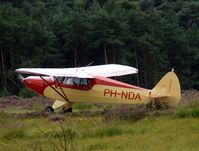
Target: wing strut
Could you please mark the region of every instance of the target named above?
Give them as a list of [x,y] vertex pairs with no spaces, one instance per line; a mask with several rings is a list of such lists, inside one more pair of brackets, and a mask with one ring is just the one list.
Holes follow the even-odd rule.
[[47,86],[49,86],[56,92],[66,101],[69,103],[70,103],[68,99],[63,91],[63,88],[62,90],[61,85],[60,87],[64,95],[63,95],[53,87],[51,87],[53,86],[49,84],[47,80],[45,80],[41,75],[40,77],[41,79],[49,85]]
[[[61,82],[58,81],[57,77],[53,77],[55,78],[57,83],[58,83],[58,85],[62,92],[65,98],[65,99],[69,100],[68,99],[61,86],[60,85]],[[68,100],[68,102],[69,102],[69,101]]]

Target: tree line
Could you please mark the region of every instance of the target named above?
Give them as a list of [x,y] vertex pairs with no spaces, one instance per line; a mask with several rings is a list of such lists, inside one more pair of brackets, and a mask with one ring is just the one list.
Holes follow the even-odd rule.
[[139,69],[139,74],[127,77],[124,79],[130,83],[148,88],[152,88],[157,81],[168,71],[174,68],[180,79],[181,83],[183,89],[199,89],[199,6],[199,0],[177,0],[173,1],[169,0],[66,0],[31,0],[29,1],[23,0],[0,1],[0,96],[6,93],[11,94],[19,94],[21,86],[14,69],[21,67],[74,67],[85,66],[94,61],[93,65],[115,63],[130,65]]

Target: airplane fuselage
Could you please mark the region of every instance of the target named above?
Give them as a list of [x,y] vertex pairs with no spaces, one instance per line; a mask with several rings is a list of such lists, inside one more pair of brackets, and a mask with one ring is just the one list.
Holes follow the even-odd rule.
[[23,82],[27,87],[36,92],[43,95],[48,98],[54,100],[66,101],[66,97],[70,102],[74,103],[78,102],[79,103],[87,102],[94,103],[116,103],[131,104],[148,103],[150,100],[149,96],[150,90],[142,88],[110,79],[110,78],[97,77],[90,79],[88,85],[77,85],[67,84],[62,81],[63,82],[58,82],[49,77],[43,77],[43,80],[41,77],[37,76],[31,76],[23,80]]

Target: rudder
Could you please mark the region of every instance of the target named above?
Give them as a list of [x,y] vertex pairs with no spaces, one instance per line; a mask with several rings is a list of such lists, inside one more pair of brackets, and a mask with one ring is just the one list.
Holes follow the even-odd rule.
[[177,105],[181,98],[181,90],[179,80],[176,74],[172,71],[170,72],[168,72],[158,83],[152,90],[151,92],[151,96],[153,99],[161,101],[166,102],[170,105],[173,106]]

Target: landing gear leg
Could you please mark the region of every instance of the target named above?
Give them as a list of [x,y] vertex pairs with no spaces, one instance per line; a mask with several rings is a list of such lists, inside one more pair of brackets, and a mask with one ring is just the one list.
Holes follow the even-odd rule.
[[63,112],[66,113],[72,113],[72,108],[70,107],[67,109],[66,110],[64,106],[63,108]]
[[45,112],[48,113],[53,113],[54,111],[54,110],[51,106],[47,106],[45,109]]
[[72,108],[70,107],[74,104],[72,103],[65,103],[63,107],[63,112],[66,113],[71,113],[72,112]]

